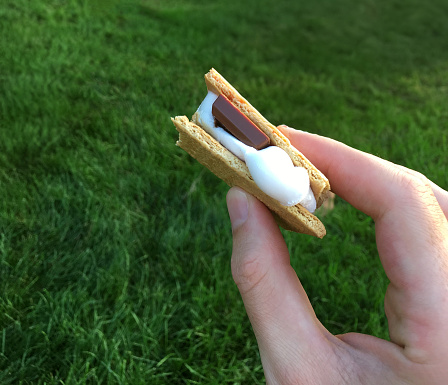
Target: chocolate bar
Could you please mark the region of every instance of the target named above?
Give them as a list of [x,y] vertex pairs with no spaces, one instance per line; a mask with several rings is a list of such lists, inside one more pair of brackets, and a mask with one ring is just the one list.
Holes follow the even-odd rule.
[[234,136],[246,145],[256,148],[258,150],[265,148],[270,144],[270,140],[268,136],[261,131],[254,123],[238,110],[222,93],[213,104],[212,109],[212,114],[219,123],[222,126]]

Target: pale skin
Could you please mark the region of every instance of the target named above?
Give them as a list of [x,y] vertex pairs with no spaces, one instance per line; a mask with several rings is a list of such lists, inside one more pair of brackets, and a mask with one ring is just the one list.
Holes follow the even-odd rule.
[[328,332],[316,317],[305,291],[291,266],[287,247],[275,221],[267,208],[255,198],[238,188],[230,188],[227,198],[233,236],[232,273],[240,292],[257,340],[267,383],[271,385],[313,384],[441,384],[448,384],[448,193],[418,173],[354,149],[330,139],[280,126],[279,128],[330,181],[332,191],[355,207],[374,219],[379,258],[390,281],[384,301],[389,328],[390,341],[363,334],[351,333],[335,336]]

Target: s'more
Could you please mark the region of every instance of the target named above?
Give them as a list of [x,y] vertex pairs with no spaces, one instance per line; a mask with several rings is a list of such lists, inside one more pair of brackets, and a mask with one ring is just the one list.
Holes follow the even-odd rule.
[[254,196],[266,205],[273,214],[278,224],[287,230],[322,238],[326,233],[324,225],[313,213],[324,202],[330,189],[329,181],[275,126],[270,123],[227,81],[214,68],[204,75],[208,93],[191,120],[185,116],[177,116],[171,119],[179,133],[179,138],[176,144],[230,186],[238,186]]

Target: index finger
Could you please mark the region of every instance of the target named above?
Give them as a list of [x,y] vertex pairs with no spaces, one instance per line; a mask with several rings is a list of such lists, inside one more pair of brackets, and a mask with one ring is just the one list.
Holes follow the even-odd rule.
[[374,219],[376,236],[379,255],[387,276],[391,282],[385,298],[385,307],[388,318],[391,341],[402,347],[408,356],[421,362],[427,359],[430,351],[438,351],[435,347],[440,346],[445,339],[448,321],[447,285],[448,279],[448,223],[439,203],[444,201],[446,192],[440,189],[435,191],[427,179],[399,166],[369,154],[356,150],[334,140],[283,127],[279,128],[301,152],[319,169],[327,176],[334,192],[353,205]]
[[302,132],[286,126],[278,126],[283,134],[290,140],[292,145],[299,149],[315,166],[327,176],[330,181],[332,191],[348,202],[374,219],[393,207],[396,208],[403,200],[402,194],[408,189],[412,179],[425,184],[429,184],[437,200],[446,216],[448,216],[448,193],[434,183],[428,180],[422,175],[416,172],[394,164],[370,154],[354,149],[340,142],[313,134]]

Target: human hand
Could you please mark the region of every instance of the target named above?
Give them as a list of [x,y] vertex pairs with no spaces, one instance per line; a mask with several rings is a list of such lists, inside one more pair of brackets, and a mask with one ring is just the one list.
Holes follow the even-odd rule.
[[379,256],[390,282],[385,297],[385,310],[389,327],[390,341],[356,333],[334,336],[326,330],[316,317],[302,285],[290,264],[288,251],[280,231],[268,209],[256,199],[237,187],[229,190],[227,201],[233,234],[232,273],[240,292],[257,340],[267,383],[287,385],[294,384],[448,384],[448,193],[416,172],[356,150],[330,139],[280,126],[281,130],[310,161],[327,176],[335,193],[374,219]]

